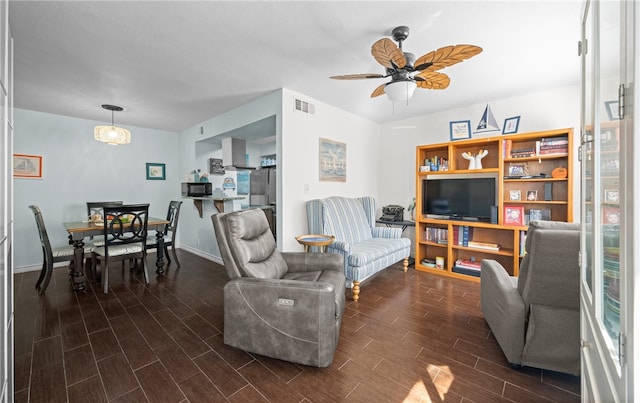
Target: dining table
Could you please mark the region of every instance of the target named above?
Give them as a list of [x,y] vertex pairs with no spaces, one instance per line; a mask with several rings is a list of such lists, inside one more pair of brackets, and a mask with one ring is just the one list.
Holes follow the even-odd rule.
[[[98,224],[88,220],[82,221],[64,222],[63,224],[69,235],[69,239],[74,247],[74,257],[73,264],[70,271],[73,287],[75,291],[84,291],[86,288],[85,284],[84,261],[84,249],[85,245],[84,240],[88,237],[90,237],[104,234],[104,223]],[[157,239],[156,266],[156,273],[160,275],[164,274],[164,268],[165,264],[164,257],[164,236],[165,226],[171,222],[166,219],[162,218],[148,217],[147,232],[155,230]]]

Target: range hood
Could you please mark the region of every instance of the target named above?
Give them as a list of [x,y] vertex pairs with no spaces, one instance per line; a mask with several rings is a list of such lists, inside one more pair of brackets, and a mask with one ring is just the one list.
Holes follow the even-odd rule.
[[251,169],[255,169],[257,168],[247,166],[246,147],[246,140],[228,137],[222,139],[223,163],[225,170]]

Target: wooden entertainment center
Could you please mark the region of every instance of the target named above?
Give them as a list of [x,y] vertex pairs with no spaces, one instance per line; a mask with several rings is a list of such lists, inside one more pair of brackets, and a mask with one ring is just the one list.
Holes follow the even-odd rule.
[[[573,129],[560,129],[547,131],[477,138],[416,147],[416,235],[415,268],[422,271],[479,281],[479,262],[483,259],[493,259],[501,263],[511,275],[518,275],[529,218],[571,222],[573,218]],[[473,217],[454,219],[446,215],[438,216],[424,213],[423,186],[428,179],[495,177],[497,195],[490,222],[475,221]],[[479,169],[471,169],[471,156],[484,154],[483,149],[487,151]]]

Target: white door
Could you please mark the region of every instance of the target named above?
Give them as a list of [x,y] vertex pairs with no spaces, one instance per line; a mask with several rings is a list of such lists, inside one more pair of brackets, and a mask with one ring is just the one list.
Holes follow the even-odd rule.
[[626,125],[620,106],[625,104],[625,39],[626,35],[624,18],[628,1],[586,1],[583,16],[583,28],[581,44],[583,77],[583,106],[581,128],[581,214],[582,230],[581,261],[581,281],[582,395],[583,401],[606,402],[633,402],[632,359],[628,342],[633,335],[633,250],[629,246],[633,239],[632,210],[633,150],[631,133]]

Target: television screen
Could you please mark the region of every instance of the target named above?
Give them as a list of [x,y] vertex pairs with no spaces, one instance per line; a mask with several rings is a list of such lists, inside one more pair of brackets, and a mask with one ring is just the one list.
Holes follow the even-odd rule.
[[434,216],[438,218],[461,219],[466,219],[482,221],[490,221],[492,207],[496,204],[496,179],[492,177],[452,178],[447,178],[442,175],[432,179],[428,178],[423,181],[423,214]]

